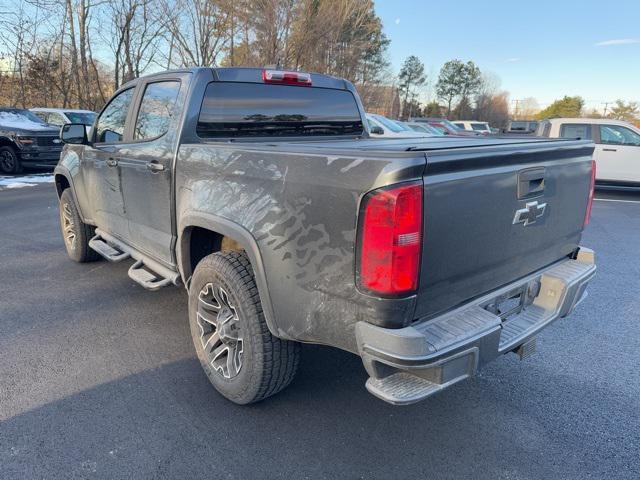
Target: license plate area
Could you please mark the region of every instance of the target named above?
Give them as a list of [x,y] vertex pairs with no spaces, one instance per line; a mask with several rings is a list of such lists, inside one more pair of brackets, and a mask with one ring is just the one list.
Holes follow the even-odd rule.
[[491,313],[500,317],[503,323],[512,317],[519,314],[529,305],[534,301],[540,290],[540,282],[537,280],[533,280],[486,302],[481,307]]

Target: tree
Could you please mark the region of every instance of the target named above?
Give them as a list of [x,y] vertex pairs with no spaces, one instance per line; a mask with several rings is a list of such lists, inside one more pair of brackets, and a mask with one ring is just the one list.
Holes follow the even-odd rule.
[[614,119],[623,120],[629,122],[634,122],[638,120],[638,115],[640,112],[640,108],[637,102],[631,102],[625,103],[623,100],[619,99],[615,101],[615,105],[611,109],[609,117]]
[[532,97],[528,97],[518,101],[517,118],[525,119],[526,120],[534,118],[540,111],[540,107],[536,99]]
[[555,118],[580,117],[584,106],[584,100],[579,96],[565,96],[563,99],[554,101],[553,103],[543,110],[536,116],[540,119]]
[[441,116],[442,112],[442,108],[438,103],[438,102],[434,101],[430,102],[425,106],[423,111],[425,116],[430,117],[437,117]]
[[464,67],[464,63],[459,60],[455,59],[449,61],[444,64],[440,71],[436,87],[436,94],[447,103],[447,116],[451,115],[451,108],[453,101],[462,91],[462,80]]
[[414,92],[415,87],[418,87],[424,84],[426,80],[426,76],[424,70],[424,65],[418,57],[411,55],[404,61],[399,74],[399,88],[400,92],[403,97],[401,116],[404,116],[406,110],[411,108],[409,101],[413,102]]

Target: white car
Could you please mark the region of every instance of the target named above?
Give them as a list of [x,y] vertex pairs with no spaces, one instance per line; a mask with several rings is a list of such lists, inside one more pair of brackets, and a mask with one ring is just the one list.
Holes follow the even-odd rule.
[[461,129],[464,130],[476,132],[481,134],[488,135],[492,133],[491,127],[488,122],[476,121],[453,121],[452,123]]
[[418,132],[413,130],[408,126],[378,114],[366,114],[366,118],[369,125],[369,132],[372,137],[393,138],[422,138],[429,135],[429,134]]
[[599,184],[608,184],[626,186],[640,186],[640,129],[627,122],[607,119],[571,118],[557,118],[540,122],[536,134],[540,136],[555,138],[577,138],[593,140],[596,145],[594,156],[596,163],[596,179]]
[[44,121],[49,124],[57,126],[61,126],[69,123],[84,124],[88,135],[97,115],[94,111],[85,110],[52,108],[31,108],[30,110]]

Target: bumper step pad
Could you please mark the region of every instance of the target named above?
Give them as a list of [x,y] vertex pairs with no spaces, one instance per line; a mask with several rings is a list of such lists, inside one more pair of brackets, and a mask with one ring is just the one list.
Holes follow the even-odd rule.
[[[516,351],[523,359],[535,352],[535,337],[539,331],[557,319],[567,316],[585,296],[586,286],[596,272],[593,252],[582,248],[576,260],[567,260],[507,286],[437,318],[416,322],[410,326],[398,329],[385,329],[360,320],[355,327],[358,349],[370,378],[366,381],[366,388],[374,395],[392,404],[410,404],[426,398],[460,381],[473,376],[479,367],[505,353]],[[538,293],[520,312],[504,319],[486,309],[500,299],[516,291],[531,291],[535,286]]]

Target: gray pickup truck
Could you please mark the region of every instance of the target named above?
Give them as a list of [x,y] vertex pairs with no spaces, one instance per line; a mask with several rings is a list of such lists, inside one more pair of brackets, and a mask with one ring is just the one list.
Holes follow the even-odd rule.
[[299,342],[331,345],[360,355],[368,373],[367,390],[389,403],[404,404],[419,401],[473,375],[483,364],[511,351],[526,356],[533,352],[536,333],[555,320],[569,314],[585,295],[585,288],[595,272],[594,252],[580,246],[581,233],[589,218],[593,193],[593,143],[573,140],[432,137],[386,140],[369,138],[362,106],[352,83],[320,74],[243,68],[198,68],[160,73],[131,81],[114,94],[87,135],[83,125],[64,125],[60,136],[66,144],[54,176],[60,203],[60,220],[67,252],[74,261],[87,262],[101,256],[111,261],[131,260],[130,278],[149,290],[183,283],[189,295],[189,320],[196,352],[210,381],[221,394],[239,404],[253,403],[278,392],[291,382],[299,363]]

